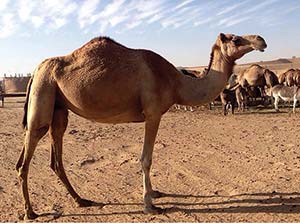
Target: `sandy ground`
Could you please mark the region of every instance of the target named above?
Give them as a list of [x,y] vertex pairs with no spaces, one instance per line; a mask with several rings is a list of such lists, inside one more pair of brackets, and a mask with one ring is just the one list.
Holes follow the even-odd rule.
[[[143,124],[133,124],[111,125],[90,122],[71,114],[69,120],[69,125],[64,138],[64,162],[66,171],[73,185],[82,197],[108,204],[104,207],[79,208],[50,168],[50,144],[48,136],[42,139],[36,150],[29,173],[29,184],[31,200],[35,211],[40,214],[45,214],[36,221],[108,222],[192,222],[196,221],[211,222],[234,222],[239,221],[248,222],[300,222],[300,139],[300,111],[295,116],[286,109],[281,113],[274,113],[270,110],[254,111],[223,117],[219,108],[212,111],[200,110],[194,112],[170,111],[163,117],[155,146],[152,173],[153,187],[169,195],[154,201],[157,206],[171,209],[161,215],[151,215],[143,214],[142,193],[142,175],[139,160],[143,139]],[[22,103],[7,103],[5,108],[1,108],[0,137],[0,221],[18,221],[23,211],[23,202],[15,166],[23,140],[23,131],[20,124],[22,117]]]

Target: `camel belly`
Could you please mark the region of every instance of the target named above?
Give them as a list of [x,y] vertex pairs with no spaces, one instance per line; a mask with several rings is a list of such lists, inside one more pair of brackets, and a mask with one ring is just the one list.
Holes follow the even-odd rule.
[[74,94],[66,93],[62,92],[59,98],[62,105],[80,116],[93,121],[104,123],[118,123],[139,122],[143,122],[145,119],[142,106],[139,98],[135,95],[127,94],[123,93],[123,95],[118,97],[112,93],[110,96],[105,96],[100,94],[96,95],[91,95],[87,97],[85,94],[79,94],[78,92]]
[[90,119],[93,121],[103,123],[112,123],[114,124],[121,123],[140,122],[144,122],[145,121],[145,117],[142,113],[140,114],[124,113],[104,118],[100,118]]
[[122,123],[137,122],[141,122],[145,121],[145,117],[141,109],[129,109],[131,108],[121,110],[105,108],[93,109],[81,107],[81,108],[75,106],[70,104],[67,105],[68,109],[69,109],[76,114],[89,120],[102,123],[115,123],[113,124]]
[[256,80],[258,79],[252,78],[254,79],[248,79],[248,82],[250,86],[259,86],[264,85],[264,83],[262,79]]

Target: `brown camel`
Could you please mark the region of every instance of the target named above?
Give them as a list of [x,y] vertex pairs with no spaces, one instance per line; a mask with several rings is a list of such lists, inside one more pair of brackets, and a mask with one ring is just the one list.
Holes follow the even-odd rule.
[[295,69],[294,78],[295,82],[295,86],[296,84],[299,88],[300,84],[300,69]]
[[241,86],[245,88],[249,87],[250,86],[258,86],[262,88],[265,86],[269,87],[269,88],[274,86],[278,84],[278,79],[274,72],[273,72],[268,69],[264,68],[257,64],[253,64],[248,68],[241,73],[238,77],[238,81]]
[[278,77],[279,84],[284,84],[288,86],[293,86],[294,84],[293,72],[295,71],[294,69],[290,69],[286,71],[285,72],[280,74]]
[[63,137],[68,121],[68,109],[87,119],[105,123],[145,122],[145,137],[141,157],[144,191],[143,195],[146,213],[161,213],[162,209],[153,205],[152,199],[162,196],[160,192],[153,190],[150,179],[150,169],[152,162],[152,156],[155,140],[162,115],[174,104],[194,105],[205,104],[217,97],[224,88],[231,73],[236,60],[252,50],[258,50],[263,51],[267,46],[263,38],[256,35],[238,36],[221,33],[212,48],[211,58],[207,75],[201,79],[189,77],[180,73],[175,67],[162,57],[152,51],[139,49],[130,49],[106,37],[95,38],[70,54],[66,56],[50,58],[41,63],[35,71],[34,76],[28,88],[23,124],[26,130],[24,145],[16,166],[21,184],[25,205],[25,219],[33,219],[39,216],[33,211],[30,201],[27,182],[29,165],[39,140],[48,132],[51,139],[51,167],[63,183],[76,202],[83,207],[95,205],[94,202],[81,198],[74,190],[67,177],[63,166],[62,153],[62,145]]
[[290,69],[279,75],[278,79],[280,84],[285,84],[287,86],[294,86],[292,85],[300,86],[300,70],[298,69]]

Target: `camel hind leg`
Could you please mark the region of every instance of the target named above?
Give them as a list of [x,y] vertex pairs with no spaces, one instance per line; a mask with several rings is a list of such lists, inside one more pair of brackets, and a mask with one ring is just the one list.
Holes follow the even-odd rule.
[[23,197],[25,202],[25,212],[24,219],[34,219],[39,216],[33,211],[30,201],[28,190],[28,184],[27,180],[28,176],[29,165],[33,155],[38,142],[47,132],[48,131],[48,127],[46,126],[41,128],[33,130],[28,130],[26,133],[24,146],[21,153],[17,166],[18,175],[22,186]]
[[78,204],[81,207],[96,206],[102,206],[99,204],[89,200],[83,199],[78,195],[72,186],[68,179],[64,169],[62,157],[62,148],[63,136],[67,126],[68,122],[68,110],[61,108],[56,108],[54,111],[49,133],[51,140],[51,162],[50,166],[52,169],[63,183],[66,188],[73,198]]
[[46,76],[41,77],[37,77],[33,82],[33,86],[35,90],[31,92],[29,90],[27,93],[27,97],[29,97],[29,101],[28,106],[25,107],[26,113],[27,114],[24,118],[26,121],[26,130],[24,144],[23,148],[16,166],[18,172],[18,176],[21,184],[22,192],[25,203],[25,212],[24,219],[33,219],[38,216],[33,210],[30,202],[28,188],[28,174],[30,162],[33,156],[36,147],[40,139],[48,132],[49,126],[51,122],[54,105],[55,97],[55,92],[56,86],[46,80],[42,85],[40,80]]

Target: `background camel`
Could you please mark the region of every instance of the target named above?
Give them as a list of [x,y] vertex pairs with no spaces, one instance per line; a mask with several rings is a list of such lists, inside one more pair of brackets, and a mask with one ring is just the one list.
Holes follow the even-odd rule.
[[288,86],[294,86],[292,85],[300,86],[300,70],[298,69],[290,69],[286,71],[285,72],[280,74],[278,78],[279,83]]
[[292,69],[290,69],[286,71],[285,72],[280,74],[278,78],[280,84],[284,84],[288,86],[290,86],[294,85],[294,83],[293,72],[296,70]]
[[263,38],[256,35],[238,36],[221,33],[212,48],[211,57],[207,74],[204,78],[192,78],[182,74],[171,64],[162,57],[152,51],[139,49],[130,49],[106,37],[95,38],[69,55],[47,59],[40,64],[36,70],[28,88],[23,125],[26,130],[24,145],[16,166],[21,184],[25,205],[25,214],[24,219],[33,219],[39,216],[33,211],[30,201],[27,182],[29,165],[38,142],[48,131],[51,139],[51,158],[50,165],[76,202],[81,206],[93,206],[94,202],[81,198],[74,190],[67,177],[63,166],[62,155],[62,145],[63,137],[68,121],[68,109],[87,119],[105,123],[145,122],[145,136],[141,159],[144,191],[143,195],[146,213],[161,213],[162,209],[153,205],[152,199],[162,196],[160,192],[153,190],[150,179],[150,169],[152,162],[153,148],[161,117],[173,104],[194,105],[205,104],[217,97],[224,88],[230,75],[236,60],[252,50],[258,50],[263,51],[267,46]]
[[249,87],[250,86],[257,86],[261,88],[263,90],[264,86],[271,87],[276,86],[274,85],[278,84],[278,80],[277,76],[273,72],[268,69],[264,68],[257,64],[253,64],[239,75],[238,77],[238,81],[241,86],[245,88]]

